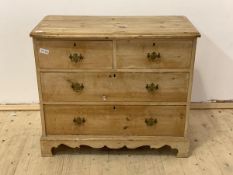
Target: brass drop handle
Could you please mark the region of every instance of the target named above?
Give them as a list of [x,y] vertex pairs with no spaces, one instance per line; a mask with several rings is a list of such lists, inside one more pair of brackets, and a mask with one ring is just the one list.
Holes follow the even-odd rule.
[[72,80],[66,80],[70,83],[70,87],[74,90],[72,91],[79,92],[83,91],[84,87],[85,86],[81,83],[75,82],[70,81]]
[[151,118],[153,117],[149,118],[147,118],[146,117],[145,122],[147,126],[152,126],[156,124],[158,122],[156,118]]
[[74,53],[72,54],[71,55],[70,53],[69,58],[71,61],[72,62],[76,63],[82,61],[84,58],[81,53]]
[[157,60],[161,57],[159,52],[153,52],[155,51],[152,52],[147,54],[147,58],[151,61],[159,61]]
[[83,117],[76,117],[73,119],[73,123],[78,126],[83,125],[86,121],[87,120]]
[[153,92],[159,89],[159,85],[158,84],[150,83],[151,84],[146,84],[146,87],[144,88],[146,88],[148,92]]

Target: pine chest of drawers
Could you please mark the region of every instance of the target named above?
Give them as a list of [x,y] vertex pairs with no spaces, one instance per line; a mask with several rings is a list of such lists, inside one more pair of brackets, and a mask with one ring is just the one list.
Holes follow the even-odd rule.
[[188,118],[196,43],[197,39],[200,35],[186,17],[180,16],[154,17],[106,17],[62,16],[46,16],[35,28],[31,33],[34,45],[41,110],[42,128],[41,146],[42,156],[52,156],[52,148],[64,144],[71,147],[79,147],[85,145],[95,148],[100,148],[106,146],[113,149],[122,147],[135,148],[142,146],[149,146],[153,148],[159,148],[166,145],[178,150],[177,157],[186,157],[189,151],[188,130]]

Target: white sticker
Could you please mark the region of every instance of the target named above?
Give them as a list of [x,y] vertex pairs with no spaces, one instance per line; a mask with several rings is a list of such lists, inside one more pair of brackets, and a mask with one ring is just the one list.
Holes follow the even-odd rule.
[[49,54],[49,50],[44,48],[40,48],[39,51],[40,53],[48,55]]

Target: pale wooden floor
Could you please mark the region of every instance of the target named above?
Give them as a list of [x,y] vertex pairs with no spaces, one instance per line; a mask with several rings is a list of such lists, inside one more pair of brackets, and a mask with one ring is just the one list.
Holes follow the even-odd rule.
[[143,148],[135,150],[128,150],[124,149],[111,151],[107,149],[96,150],[85,148],[78,151],[70,149],[66,152],[64,148],[57,149],[57,155],[51,158],[44,158],[40,156],[40,152],[39,139],[41,134],[41,130],[39,112],[34,111],[30,112],[0,112],[0,175],[40,175],[44,174],[53,175],[90,175],[94,174],[103,175],[144,175],[169,174],[174,175],[185,174],[190,175],[194,174],[225,175],[233,175],[233,110],[191,110],[190,125],[191,147],[192,155],[188,158],[175,158],[175,150],[171,151],[167,148],[156,150],[152,150]]

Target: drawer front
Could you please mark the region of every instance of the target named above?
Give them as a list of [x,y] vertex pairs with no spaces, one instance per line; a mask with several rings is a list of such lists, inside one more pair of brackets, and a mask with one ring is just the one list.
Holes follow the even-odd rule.
[[83,135],[87,134],[94,135],[135,135],[154,136],[158,135],[163,136],[183,136],[184,131],[185,119],[185,106],[92,106],[88,106],[64,105],[45,105],[44,109],[45,115],[46,131],[48,135],[65,134],[73,135],[74,134],[78,134]]
[[42,68],[72,69],[88,69],[95,68],[93,69],[101,68],[112,69],[112,53],[113,55],[112,46],[112,41],[37,41],[37,49],[39,61],[39,67]]
[[125,102],[130,101],[134,101],[177,102],[186,102],[187,98],[188,83],[189,75],[188,73],[113,73],[93,72],[87,73],[41,73],[42,96],[45,102],[56,102],[87,101],[94,101],[98,102],[103,101],[123,101]]
[[170,69],[189,68],[191,59],[192,47],[192,40],[152,40],[150,39],[146,40],[142,40],[136,39],[134,40],[120,40],[116,42],[116,48],[117,68],[154,68],[159,69],[161,68]]

